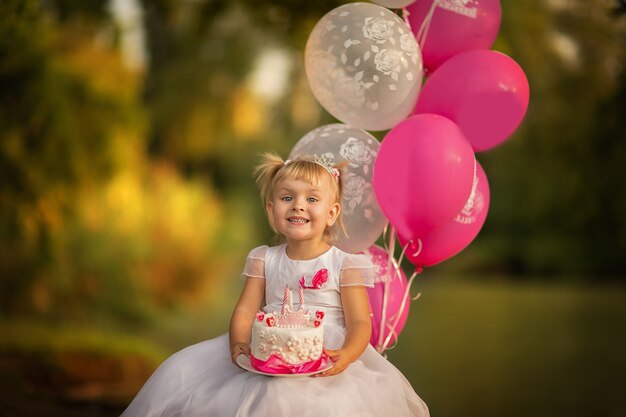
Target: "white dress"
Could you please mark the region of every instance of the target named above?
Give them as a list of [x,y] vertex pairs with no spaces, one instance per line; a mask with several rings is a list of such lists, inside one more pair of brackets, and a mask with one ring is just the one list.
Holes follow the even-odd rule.
[[[359,359],[348,366],[345,371],[335,376],[318,378],[305,377],[297,378],[269,377],[246,371],[232,364],[227,333],[216,338],[187,347],[168,358],[152,375],[122,415],[126,417],[178,416],[231,417],[428,417],[429,413],[426,405],[418,396],[401,372],[369,345]],[[287,257],[284,245],[272,247],[262,246],[251,250],[242,276],[265,280],[266,313],[281,309],[285,285],[293,289],[298,289],[302,276],[310,284],[312,275],[326,267],[329,279],[317,289],[304,289],[304,304],[311,310],[324,310],[324,346],[335,350],[342,346],[346,333],[340,298],[340,287],[350,285],[373,285],[373,266],[366,256],[348,254],[334,247],[313,260],[293,260]]]

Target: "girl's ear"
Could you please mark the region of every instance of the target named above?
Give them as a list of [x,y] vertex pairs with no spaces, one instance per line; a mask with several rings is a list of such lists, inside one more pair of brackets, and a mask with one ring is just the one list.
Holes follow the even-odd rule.
[[276,230],[273,221],[273,203],[270,201],[269,200],[266,204],[266,214],[271,228],[276,232]]
[[338,218],[341,210],[341,207],[339,203],[334,203],[330,208],[328,213],[327,224],[328,227],[332,227],[334,225]]

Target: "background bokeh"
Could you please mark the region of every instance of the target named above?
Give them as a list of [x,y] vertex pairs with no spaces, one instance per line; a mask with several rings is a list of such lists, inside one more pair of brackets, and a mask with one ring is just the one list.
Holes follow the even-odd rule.
[[[250,172],[260,152],[270,150],[286,156],[299,138],[317,126],[335,122],[313,98],[304,74],[303,55],[307,36],[317,21],[342,1],[252,0],[1,0],[0,15],[0,414],[10,416],[117,416],[154,369],[168,355],[184,346],[223,334],[242,283],[238,277],[248,249],[272,240]],[[502,0],[502,25],[494,48],[514,58],[526,72],[531,88],[530,108],[522,125],[509,141],[478,156],[492,188],[490,212],[479,236],[464,252],[424,272],[412,290],[420,293],[395,349],[386,352],[437,416],[625,416],[626,240],[626,6],[622,0]]]

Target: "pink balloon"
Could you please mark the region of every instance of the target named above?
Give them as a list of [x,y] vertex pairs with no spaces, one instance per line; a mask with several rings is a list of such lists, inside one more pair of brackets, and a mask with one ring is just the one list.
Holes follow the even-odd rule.
[[[477,170],[472,192],[464,207],[453,220],[420,238],[421,242],[421,251],[419,242],[413,241],[406,250],[406,257],[414,265],[420,267],[432,266],[450,258],[464,249],[473,241],[480,231],[485,221],[489,209],[490,195],[488,180],[482,167],[477,163]],[[409,239],[399,236],[400,243],[404,246]]]
[[521,67],[511,58],[497,51],[485,50],[475,50],[456,55],[442,65],[427,81],[424,86],[416,107],[415,113],[434,113],[442,115],[457,123],[476,152],[487,150],[506,140],[520,124],[527,110],[529,99],[529,88],[528,81]]
[[474,172],[474,154],[470,145],[457,125],[445,117],[434,114],[420,114],[404,120],[389,131],[382,142],[374,165],[373,184],[378,203],[389,221],[393,224],[399,234],[409,239],[423,236],[435,228],[449,221],[462,209],[470,194]]
[[[467,1],[449,0],[440,0],[438,5],[435,9],[425,40],[421,46],[424,64],[428,71],[432,72],[448,59],[457,54],[470,50],[491,48],[497,36],[501,21],[501,9],[499,0],[471,0]],[[417,35],[431,7],[433,0],[420,0],[407,7],[409,14],[408,18],[413,32]]]
[[[383,248],[377,245],[371,245],[364,253],[369,256],[375,266],[377,279],[374,288],[368,288],[369,301],[372,320],[372,333],[370,342],[375,348],[379,341],[384,296],[385,280],[388,268],[388,254]],[[407,284],[407,279],[402,269],[399,269],[399,276],[393,273],[393,268],[391,278],[387,303],[386,321],[387,325],[383,334],[383,342],[390,332],[389,328],[395,321],[399,315],[399,320],[390,339],[389,346],[393,343],[402,330],[406,322],[409,313],[410,297],[406,302],[403,310],[399,311]]]

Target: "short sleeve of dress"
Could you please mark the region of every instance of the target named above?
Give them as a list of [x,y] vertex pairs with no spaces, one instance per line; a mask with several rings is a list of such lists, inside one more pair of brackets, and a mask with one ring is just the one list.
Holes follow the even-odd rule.
[[340,274],[340,286],[362,286],[373,287],[375,280],[375,271],[374,266],[368,256],[363,254],[348,254],[344,259]]
[[260,278],[265,278],[265,259],[268,247],[267,245],[263,245],[255,248],[251,250],[247,257],[246,261],[241,277],[243,280],[249,277]]

